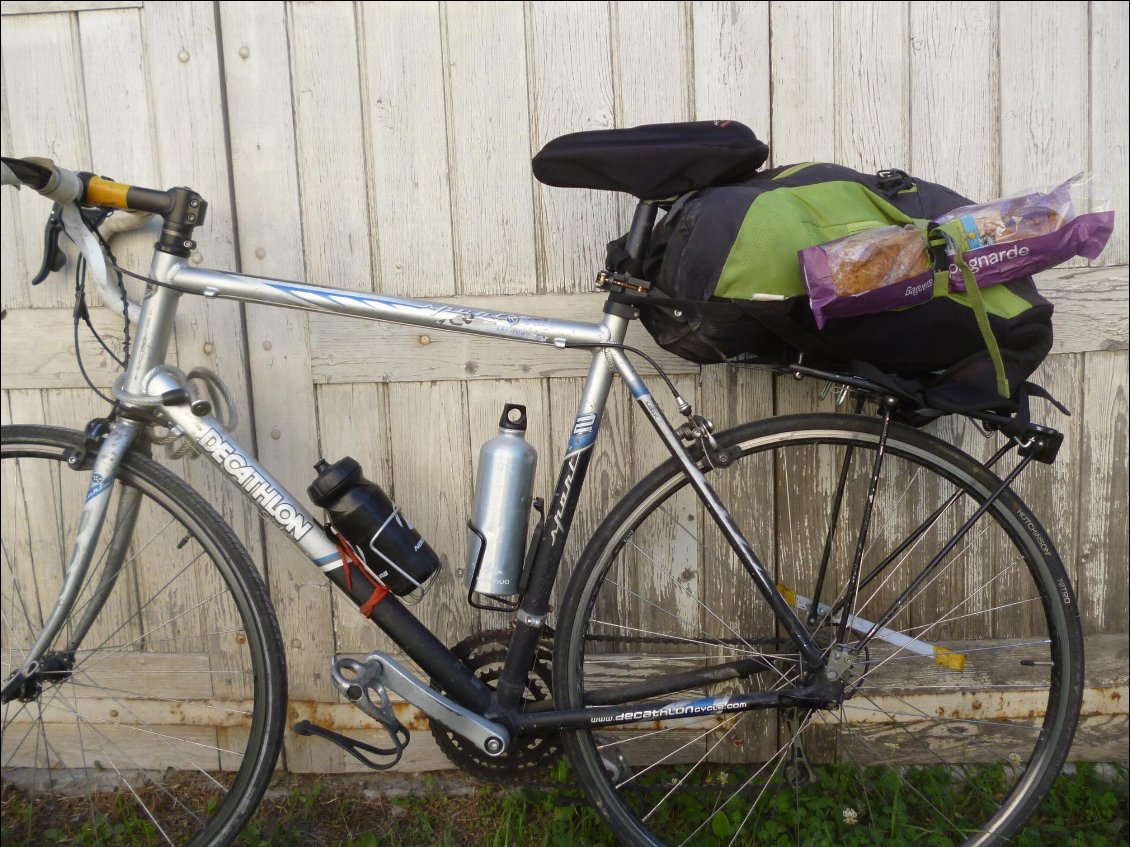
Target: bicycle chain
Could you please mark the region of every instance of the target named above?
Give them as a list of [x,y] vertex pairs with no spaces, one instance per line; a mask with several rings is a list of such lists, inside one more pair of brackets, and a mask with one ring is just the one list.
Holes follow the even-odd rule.
[[[659,636],[622,636],[586,635],[584,640],[628,644],[670,644],[687,645],[687,639],[683,638]],[[778,647],[789,642],[783,639],[762,637],[758,638],[744,638],[740,637],[725,639],[695,639],[693,643],[697,645],[714,646],[752,647],[756,645]]]

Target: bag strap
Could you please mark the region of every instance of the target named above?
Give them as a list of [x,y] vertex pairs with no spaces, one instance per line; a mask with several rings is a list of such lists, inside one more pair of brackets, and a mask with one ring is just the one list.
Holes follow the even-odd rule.
[[[971,248],[963,224],[958,218],[944,224],[932,226],[930,232],[940,232],[950,243],[954,251],[954,262],[961,272],[978,327],[987,346],[989,355],[995,370],[997,391],[1002,397],[1007,399],[1011,396],[1008,380],[999,346],[991,327],[988,314],[981,291],[974,273],[964,258],[964,253]],[[942,267],[935,269],[935,293],[940,290],[943,275],[948,289],[949,267],[943,263]]]

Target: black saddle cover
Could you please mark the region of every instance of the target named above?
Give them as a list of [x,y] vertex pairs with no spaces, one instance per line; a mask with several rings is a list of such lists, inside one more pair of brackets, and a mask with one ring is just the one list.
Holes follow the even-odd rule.
[[533,159],[533,173],[540,182],[552,186],[585,188],[625,192],[643,200],[656,200],[710,186],[736,183],[751,178],[767,159],[769,148],[746,126],[733,120],[645,125],[632,128],[588,131],[565,135],[549,141]]

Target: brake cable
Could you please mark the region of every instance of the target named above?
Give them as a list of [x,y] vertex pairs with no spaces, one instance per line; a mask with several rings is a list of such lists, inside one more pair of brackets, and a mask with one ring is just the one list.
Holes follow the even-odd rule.
[[[94,393],[118,410],[119,404],[96,387],[83,361],[78,330],[80,320],[84,322],[97,342],[118,366],[124,369],[128,363],[130,352],[130,327],[128,306],[123,309],[123,354],[120,358],[93,325],[86,300],[86,283],[87,261],[80,251],[75,267],[75,303],[73,309],[73,335],[76,359],[80,372],[88,386]],[[80,210],[80,217],[84,225],[97,239],[102,248],[116,265],[116,260],[98,229],[111,212],[104,210]],[[67,232],[61,220],[61,210],[57,203],[47,226]],[[118,284],[123,296],[123,303],[126,303],[124,283],[118,273]],[[47,239],[45,250],[58,249],[56,244],[51,243],[53,239]],[[49,258],[45,253],[44,266],[48,266]],[[41,276],[32,284],[43,281]]]

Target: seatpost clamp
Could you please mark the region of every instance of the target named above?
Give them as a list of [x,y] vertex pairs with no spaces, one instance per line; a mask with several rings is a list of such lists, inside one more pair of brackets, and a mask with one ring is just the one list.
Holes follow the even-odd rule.
[[640,293],[646,293],[652,285],[649,281],[633,277],[629,274],[601,269],[597,274],[595,282],[597,288],[610,291],[632,291]]

